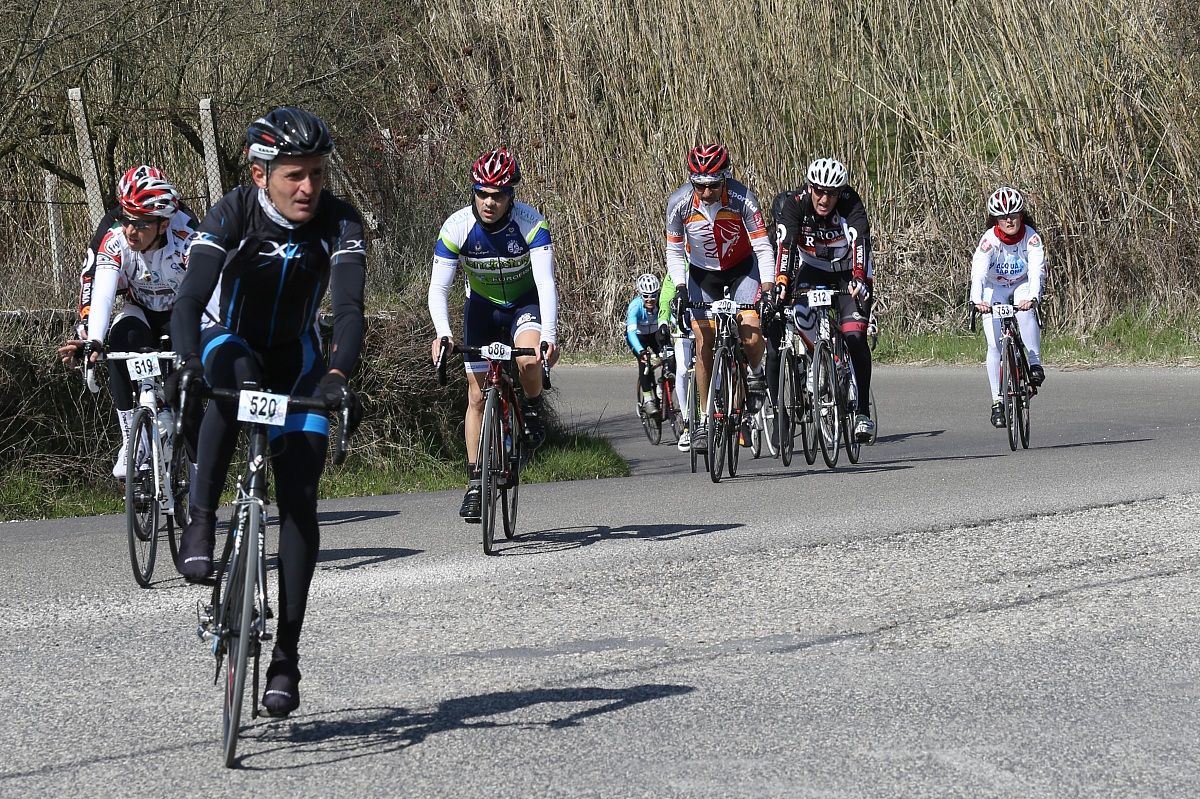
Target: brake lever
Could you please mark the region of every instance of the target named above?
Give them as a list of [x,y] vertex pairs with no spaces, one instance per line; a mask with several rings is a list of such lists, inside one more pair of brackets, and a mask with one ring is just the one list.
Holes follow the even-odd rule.
[[435,366],[437,382],[439,386],[445,386],[447,383],[447,366],[446,359],[449,349],[449,337],[443,336],[441,339],[441,345],[437,362]]
[[542,373],[542,382],[543,390],[548,390],[552,388],[550,376],[550,367],[546,359],[546,355],[549,345],[547,342],[542,342],[540,346]]
[[339,429],[339,441],[332,460],[334,465],[341,465],[345,461],[348,454],[349,445],[350,401],[350,392],[347,386],[341,386],[342,398],[339,413],[340,424]]

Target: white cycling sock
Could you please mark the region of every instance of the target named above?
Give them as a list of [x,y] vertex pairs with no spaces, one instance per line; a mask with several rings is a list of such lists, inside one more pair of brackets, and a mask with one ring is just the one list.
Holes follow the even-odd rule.
[[127,470],[126,463],[130,430],[134,413],[133,409],[116,411],[121,432],[121,444],[111,473],[118,479],[125,479]]

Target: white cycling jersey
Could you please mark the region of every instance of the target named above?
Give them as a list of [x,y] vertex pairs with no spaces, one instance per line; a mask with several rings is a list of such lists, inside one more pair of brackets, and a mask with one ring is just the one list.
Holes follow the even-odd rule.
[[[989,302],[994,294],[996,300],[1005,299],[1011,300],[1012,293],[1019,284],[1028,283],[1028,288],[1021,292],[1031,299],[1041,299],[1045,269],[1045,258],[1041,236],[1030,225],[1025,225],[1013,240],[1006,242],[995,227],[989,229],[984,233],[972,258],[971,287],[971,303]],[[988,295],[985,299],[985,287]]]
[[181,209],[173,215],[165,232],[162,246],[143,254],[131,248],[120,224],[116,224],[105,233],[96,254],[90,293],[90,310],[86,313],[88,340],[104,341],[108,333],[112,310],[117,292],[127,292],[128,301],[149,311],[164,312],[171,309],[186,270],[188,244],[196,224],[191,215]]

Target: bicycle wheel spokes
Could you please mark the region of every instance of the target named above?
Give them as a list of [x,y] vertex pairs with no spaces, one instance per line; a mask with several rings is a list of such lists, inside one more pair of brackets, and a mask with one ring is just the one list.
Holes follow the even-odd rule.
[[223,599],[219,616],[226,649],[224,710],[223,717],[223,742],[224,762],[227,767],[234,766],[246,680],[248,660],[256,643],[253,623],[257,584],[258,543],[262,520],[262,506],[252,498],[245,507],[243,522],[226,579],[226,593]]
[[785,350],[781,356],[778,379],[777,402],[775,421],[779,451],[784,465],[790,466],[794,450],[794,427],[796,419],[796,402],[794,394],[796,388],[794,378],[795,360],[790,350]]
[[736,358],[731,358],[730,368],[726,376],[726,405],[729,409],[727,463],[729,476],[735,478],[737,471],[742,439],[748,422],[744,410],[744,391],[739,392],[741,379],[741,367]]
[[852,363],[841,339],[839,339],[839,377],[840,397],[843,402],[842,427],[842,434],[848,458],[852,464],[858,464],[861,454],[861,445],[855,434],[855,430],[858,407],[858,388]]
[[[521,460],[523,456],[523,445],[522,436],[513,434],[511,452],[505,453],[508,465],[508,474],[507,487],[502,492],[501,510],[505,537],[510,540],[515,537],[520,483],[520,469],[522,465]],[[508,418],[510,432],[519,430],[522,426],[518,423],[515,404],[510,403]]]
[[827,343],[823,342],[818,346],[814,359],[815,368],[814,383],[815,397],[813,413],[814,421],[819,428],[820,447],[824,461],[830,469],[836,466],[840,452],[840,427],[841,408],[836,374],[832,351]]
[[820,435],[816,407],[816,395],[808,390],[811,381],[815,387],[812,362],[806,357],[796,362],[796,369],[793,375],[793,390],[797,405],[796,413],[798,418],[803,452],[807,464],[811,466],[816,462],[819,446],[818,439]]
[[711,413],[708,426],[707,456],[710,478],[714,483],[719,482],[722,476],[726,460],[726,449],[728,445],[727,420],[728,408],[725,404],[726,400],[724,389],[725,374],[729,367],[726,348],[718,348],[714,356],[709,389]]
[[494,538],[497,506],[500,500],[499,482],[503,472],[503,447],[500,417],[500,399],[497,389],[489,387],[483,416],[478,462],[480,466],[482,495],[481,520],[484,553],[489,555],[494,554]]
[[190,520],[190,507],[189,502],[191,478],[194,467],[190,462],[183,441],[176,441],[174,447],[168,476],[170,489],[173,495],[173,515],[167,523],[167,535],[173,564],[178,562],[178,537]]
[[1002,354],[1001,371],[1001,395],[1003,400],[1007,433],[1009,444],[1012,451],[1017,449],[1019,437],[1018,422],[1019,401],[1018,397],[1019,385],[1017,379],[1015,359],[1015,347],[1011,337],[1005,337]]
[[125,504],[126,508],[128,547],[134,576],[140,586],[149,588],[155,561],[160,511],[155,486],[155,471],[158,465],[154,452],[154,442],[157,432],[152,413],[147,408],[138,408],[131,423],[126,454],[127,471]]

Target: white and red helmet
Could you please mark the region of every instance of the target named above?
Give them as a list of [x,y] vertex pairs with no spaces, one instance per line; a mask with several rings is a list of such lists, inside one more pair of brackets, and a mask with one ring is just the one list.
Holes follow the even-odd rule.
[[1020,212],[1024,209],[1023,197],[1017,189],[1006,186],[1002,186],[992,193],[987,202],[987,210],[990,216],[1000,217]]
[[485,187],[507,189],[515,188],[521,180],[521,171],[516,157],[509,153],[506,148],[501,147],[482,153],[474,163],[471,170],[471,179],[476,189]]
[[161,171],[149,165],[140,165],[129,169],[122,177],[118,185],[118,203],[125,214],[133,216],[151,216],[169,218],[175,214],[181,200],[178,190],[166,180]]

